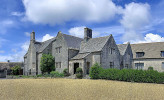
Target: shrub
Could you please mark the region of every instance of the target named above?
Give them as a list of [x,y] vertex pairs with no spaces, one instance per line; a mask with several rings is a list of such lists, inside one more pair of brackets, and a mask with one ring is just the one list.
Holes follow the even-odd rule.
[[64,77],[64,74],[62,73],[57,72],[59,71],[51,71],[50,74],[51,77]]
[[20,66],[15,66],[11,68],[13,76],[14,75],[19,75],[19,72],[21,68]]
[[115,69],[104,69],[99,66],[97,64],[92,67],[91,68],[90,75],[91,79],[100,79],[115,80],[123,81],[132,82],[139,82],[154,83],[164,83],[164,72],[158,72],[154,70],[144,70],[128,69],[121,69],[123,70]]
[[70,75],[68,69],[69,68],[64,69],[63,72],[64,76],[69,76]]
[[148,67],[148,70],[153,70],[153,67]]
[[82,71],[83,73],[82,68],[77,68],[76,71],[76,73],[82,73]]
[[80,79],[82,79],[83,75],[83,73],[82,68],[77,68],[76,71],[76,77]]
[[35,76],[39,77],[42,77],[44,75],[40,74]]
[[96,63],[91,67],[89,77],[90,75],[91,79],[100,79],[100,73],[102,69],[98,63]]

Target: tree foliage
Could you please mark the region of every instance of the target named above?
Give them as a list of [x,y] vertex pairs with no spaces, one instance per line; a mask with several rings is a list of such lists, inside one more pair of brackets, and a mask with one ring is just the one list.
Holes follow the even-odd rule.
[[54,57],[50,54],[43,54],[41,58],[40,66],[42,73],[48,72],[49,74],[50,72],[55,70],[55,66],[54,63],[55,65]]
[[11,68],[13,75],[19,75],[19,72],[21,68],[20,66],[16,65],[17,66],[11,67]]

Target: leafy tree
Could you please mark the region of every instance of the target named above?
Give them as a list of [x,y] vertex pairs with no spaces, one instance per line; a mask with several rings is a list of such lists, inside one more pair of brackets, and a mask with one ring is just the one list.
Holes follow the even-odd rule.
[[20,66],[16,65],[17,66],[11,67],[11,68],[13,75],[19,75],[19,72],[21,68]]
[[48,72],[49,74],[50,72],[55,70],[55,67],[54,62],[55,64],[54,57],[50,54],[43,54],[41,58],[40,66],[42,73]]

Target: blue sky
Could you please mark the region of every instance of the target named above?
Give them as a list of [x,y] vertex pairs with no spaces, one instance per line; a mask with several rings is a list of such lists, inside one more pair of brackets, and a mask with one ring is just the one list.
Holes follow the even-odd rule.
[[56,36],[57,32],[60,31],[63,33],[76,36],[83,38],[83,28],[86,27],[92,28],[93,32],[93,37],[106,36],[112,34],[114,37],[117,44],[129,42],[134,43],[157,42],[163,42],[164,40],[164,7],[164,0],[0,0],[0,61],[5,61],[9,60],[14,61],[23,61],[23,56],[26,52],[28,48],[30,38],[29,35],[33,30],[36,32],[36,41],[44,41],[53,37]]

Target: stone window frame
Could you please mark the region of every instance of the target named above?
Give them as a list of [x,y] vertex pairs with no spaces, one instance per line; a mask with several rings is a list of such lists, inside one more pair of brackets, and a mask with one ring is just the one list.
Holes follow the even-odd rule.
[[162,62],[161,69],[163,69],[164,71],[164,62]]
[[129,68],[129,64],[125,64],[125,68],[128,69]]
[[61,62],[56,62],[55,64],[56,68],[61,68]]
[[144,57],[145,53],[146,52],[136,52],[136,58],[139,58]]
[[109,64],[110,68],[114,68],[114,62],[110,62]]
[[61,45],[60,47],[56,47],[56,53],[61,53],[62,49]]
[[115,49],[110,47],[109,50],[109,54],[114,54],[115,50]]
[[161,57],[164,57],[164,51],[161,51]]
[[138,69],[139,70],[144,68],[144,63],[135,63],[135,69]]

